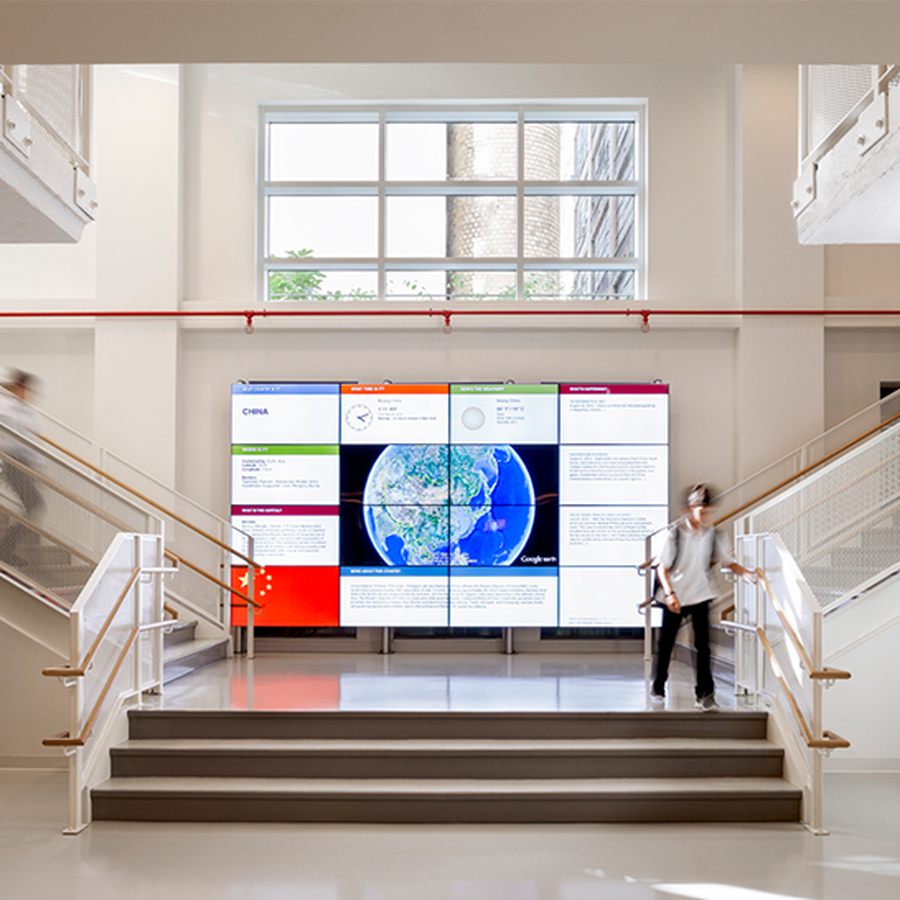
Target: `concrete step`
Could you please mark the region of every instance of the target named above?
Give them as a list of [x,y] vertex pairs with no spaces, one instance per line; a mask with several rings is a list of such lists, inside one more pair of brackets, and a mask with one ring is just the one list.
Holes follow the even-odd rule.
[[91,566],[79,563],[51,564],[31,564],[26,560],[21,567],[21,571],[37,582],[55,590],[63,588],[84,587],[94,570]]
[[[227,638],[213,638],[181,640],[179,636],[174,643],[169,643],[164,634],[163,668],[163,679],[166,684],[192,673],[203,666],[227,658],[229,641]],[[193,628],[183,633],[193,634]]]
[[842,569],[864,568],[879,571],[896,564],[900,561],[900,544],[890,546],[879,546],[841,547],[836,549],[830,554],[832,567]]
[[432,739],[436,740],[487,739],[513,740],[530,739],[712,738],[740,740],[766,739],[767,716],[765,712],[722,711],[712,714],[699,711],[605,712],[506,712],[353,710],[301,711],[143,709],[129,711],[129,737],[134,740],[171,738],[190,739],[325,739],[329,740],[402,739]]
[[171,620],[167,629],[164,633],[164,647],[172,647],[181,644],[188,643],[195,640],[197,623],[195,620],[191,621],[178,620]]
[[111,778],[92,792],[94,818],[154,821],[455,822],[798,821],[801,793],[782,779],[783,752],[766,740],[767,714],[760,712],[562,712],[162,710],[129,711],[129,740],[111,751]]
[[410,823],[496,822],[714,822],[799,821],[801,792],[780,779],[682,778],[528,780],[408,779],[384,780],[365,779],[217,778],[114,778],[93,790],[93,817],[100,820],[183,821]]
[[24,560],[28,566],[50,566],[71,564],[72,556],[63,548],[50,544],[40,544],[22,541],[17,548],[17,554]]
[[111,749],[112,777],[241,777],[393,779],[400,778],[554,779],[637,778],[647,776],[677,778],[727,777],[781,777],[784,751],[766,740],[656,738],[608,740],[367,740],[131,740]]

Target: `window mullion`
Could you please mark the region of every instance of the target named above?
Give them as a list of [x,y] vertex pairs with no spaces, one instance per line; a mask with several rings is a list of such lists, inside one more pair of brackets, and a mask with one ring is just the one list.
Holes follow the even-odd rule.
[[[300,285],[293,298],[300,298],[303,284],[319,278],[324,296],[339,296],[348,290],[383,300],[403,294],[408,272],[459,271],[458,297],[509,299],[578,297],[585,299],[642,294],[646,277],[646,111],[611,102],[610,108],[557,104],[546,110],[523,103],[498,110],[474,103],[470,107],[420,107],[371,104],[364,108],[261,110],[258,175],[258,267],[261,296],[267,299],[275,272],[279,274],[279,295],[290,300],[291,284]],[[452,150],[462,166],[442,176],[403,134],[387,133],[394,122],[472,125],[472,139],[462,131]],[[457,237],[441,256],[439,198],[461,198],[453,217],[442,226]],[[604,209],[602,246],[584,232]],[[355,153],[357,131],[335,136],[334,130],[358,123],[366,126],[357,143],[366,153]],[[324,255],[316,257],[267,256],[291,251],[295,244]],[[479,123],[505,122],[505,134],[493,132],[490,123],[479,134]],[[307,133],[282,130],[295,121],[314,129]],[[439,143],[426,133],[423,145],[432,156]],[[332,149],[315,157],[316,137]],[[481,277],[473,272],[506,272],[500,277]],[[391,225],[392,253],[388,256],[387,225]],[[272,121],[279,130],[275,152]],[[431,276],[426,290],[435,291],[435,277]],[[349,274],[349,270],[369,272],[365,277]],[[282,274],[299,273],[293,282]],[[526,161],[526,142],[533,156]]]
[[525,200],[524,196],[525,152],[524,129],[524,110],[519,108],[517,118],[517,127],[516,144],[517,148],[516,211],[516,253],[517,257],[516,272],[516,297],[519,302],[524,298],[524,287],[525,283],[523,262],[525,254],[525,231],[524,222]]
[[385,264],[386,248],[386,194],[385,189],[386,167],[386,112],[382,108],[379,113],[378,166],[378,199],[377,274],[377,296],[379,300],[385,300],[387,295],[387,284]]

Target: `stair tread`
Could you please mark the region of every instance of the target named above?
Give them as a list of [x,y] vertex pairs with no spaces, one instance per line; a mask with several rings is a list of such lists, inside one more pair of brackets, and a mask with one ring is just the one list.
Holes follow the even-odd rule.
[[221,638],[197,638],[191,641],[173,644],[165,647],[163,651],[164,661],[183,658],[195,653],[200,652],[208,648],[228,644],[228,638],[223,637]]
[[651,756],[702,752],[735,755],[782,754],[782,749],[765,739],[694,738],[556,739],[402,739],[338,739],[168,738],[127,740],[112,749],[116,754],[138,754],[144,752],[175,755],[190,754],[264,753],[289,756],[303,753],[356,754],[416,754],[429,753],[449,755],[458,753],[527,754],[551,752],[557,754],[614,753]]
[[699,710],[686,709],[632,710],[514,710],[451,709],[134,709],[129,711],[129,718],[150,719],[158,718],[191,719],[231,718],[238,719],[359,719],[363,720],[408,719],[419,721],[426,719],[481,719],[491,722],[510,719],[562,721],[568,719],[598,722],[609,720],[653,720],[657,721],[695,719],[706,722],[733,720],[766,720],[768,713],[755,710],[722,709],[713,714]]
[[726,793],[732,796],[796,796],[801,790],[783,779],[770,777],[568,779],[314,779],[234,777],[114,777],[94,788],[93,796],[196,796],[229,793],[250,796],[312,796],[316,795],[427,796],[566,795],[580,798],[663,794],[669,797],[705,795],[711,797]]

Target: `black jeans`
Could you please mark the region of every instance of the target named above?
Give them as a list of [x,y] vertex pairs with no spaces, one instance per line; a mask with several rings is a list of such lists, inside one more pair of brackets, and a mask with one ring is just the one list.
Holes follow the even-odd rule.
[[711,671],[709,633],[709,608],[712,600],[683,607],[680,613],[674,613],[667,608],[663,609],[663,619],[657,654],[657,663],[653,686],[656,693],[663,694],[668,676],[670,660],[678,631],[684,618],[690,616],[694,632],[694,646],[697,654],[696,685],[695,692],[697,699],[712,695],[714,691],[714,684]]

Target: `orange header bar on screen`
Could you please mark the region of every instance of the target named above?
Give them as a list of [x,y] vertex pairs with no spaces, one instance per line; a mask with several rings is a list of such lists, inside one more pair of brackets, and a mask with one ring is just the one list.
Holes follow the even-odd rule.
[[445,384],[424,385],[406,384],[401,385],[385,384],[376,384],[372,385],[341,385],[341,394],[360,395],[397,394],[449,394],[449,385]]

